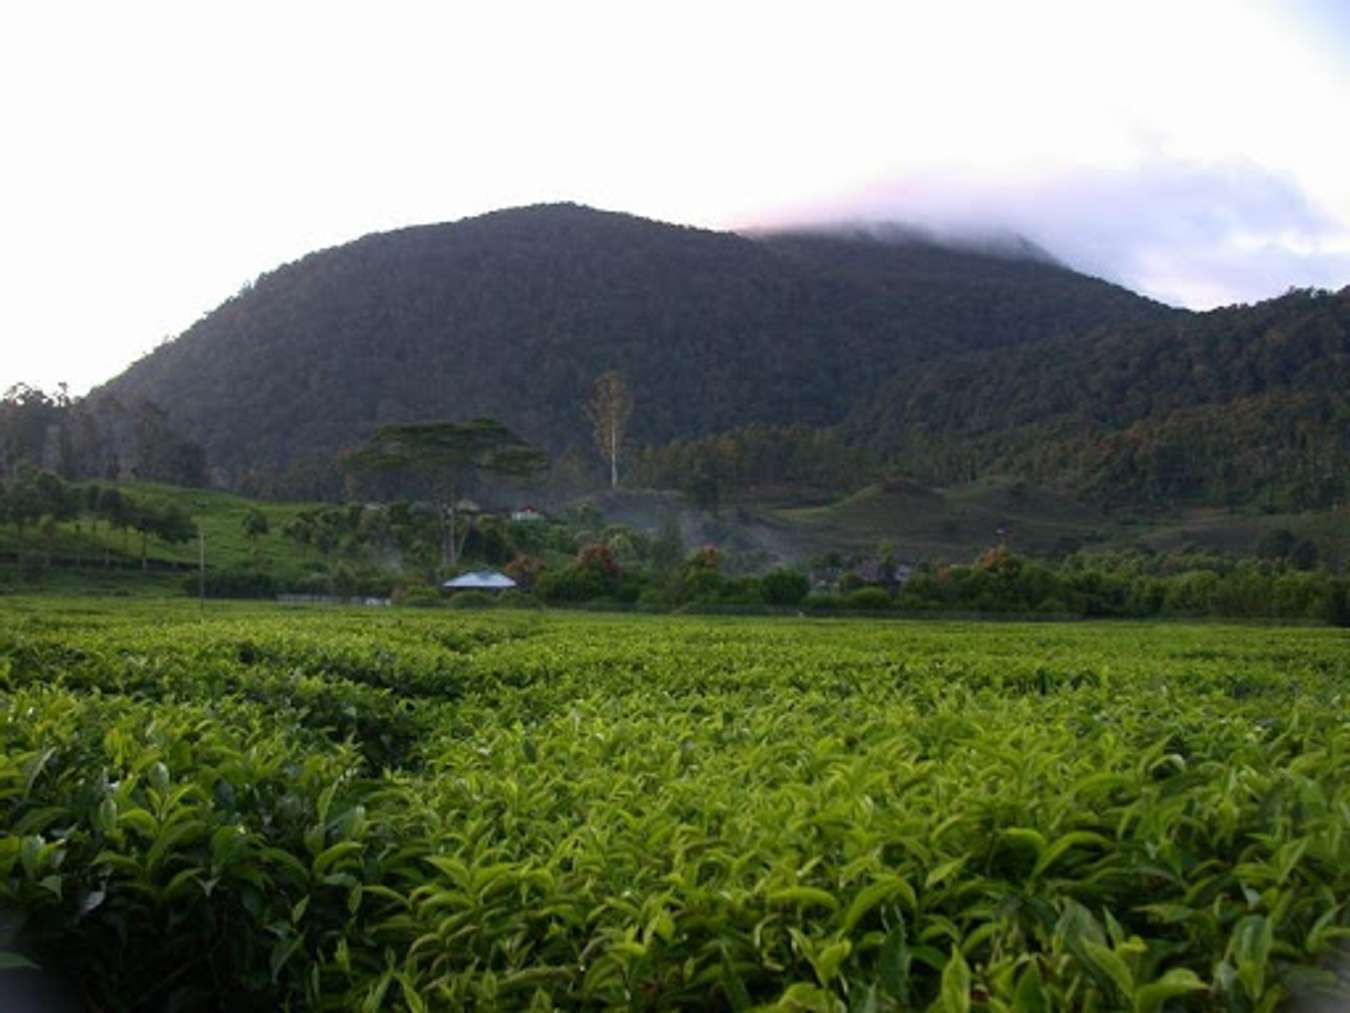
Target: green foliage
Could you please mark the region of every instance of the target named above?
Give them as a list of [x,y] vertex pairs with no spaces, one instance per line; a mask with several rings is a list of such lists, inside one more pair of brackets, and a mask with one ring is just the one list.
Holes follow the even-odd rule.
[[892,607],[894,602],[890,595],[883,589],[878,587],[863,587],[846,594],[844,600],[846,607],[854,609],[869,610],[884,610]]
[[[589,543],[580,549],[574,562],[563,569],[542,572],[536,582],[537,592],[545,601],[556,604],[573,604],[603,598],[619,598],[625,587],[624,575],[612,549],[606,543]],[[622,598],[629,601],[635,601],[641,589],[630,581]]]
[[275,579],[266,573],[248,570],[220,571],[212,570],[203,578],[196,573],[183,577],[182,586],[185,593],[194,597],[202,593],[211,598],[270,599],[277,595],[278,587]]
[[933,359],[917,369],[897,370],[876,398],[860,406],[843,430],[844,441],[903,463],[924,481],[945,486],[996,471],[1071,488],[1114,511],[1125,505],[1156,509],[1187,503],[1293,510],[1329,507],[1345,499],[1350,468],[1350,430],[1344,392],[1350,384],[1350,290],[1334,293],[1296,290],[1279,299],[1154,322],[1100,327],[1088,341],[1065,331],[1013,346]]
[[1143,625],[885,624],[543,616],[506,610],[454,615],[212,608],[129,605],[104,612],[11,602],[0,657],[0,903],[25,917],[22,944],[42,965],[69,975],[98,1008],[305,1008],[358,1009],[392,999],[411,1008],[741,1008],[828,1009],[1260,1009],[1346,994],[1334,964],[1349,935],[1348,732],[1338,707],[1350,676],[1341,632]]
[[[578,409],[596,375],[621,370],[640,409],[632,419],[632,439],[651,446],[753,424],[828,426],[874,392],[882,380],[939,355],[1174,315],[1158,304],[1036,258],[999,256],[946,248],[915,234],[884,241],[860,237],[801,235],[756,238],[684,228],[559,204],[505,211],[461,222],[373,235],[278,268],[112,381],[106,390],[124,400],[154,398],[190,438],[204,441],[212,463],[232,486],[275,497],[332,495],[333,455],[399,410],[405,418],[433,418],[455,404],[487,412],[550,452],[590,447],[589,425]],[[246,337],[251,355],[233,353]]]
[[492,594],[483,591],[471,590],[465,590],[454,593],[449,599],[448,603],[451,608],[460,609],[477,609],[495,606],[496,602]]
[[760,581],[764,600],[770,605],[791,606],[799,604],[806,596],[809,591],[809,580],[804,574],[780,568],[765,574]]
[[243,532],[252,544],[256,544],[258,538],[268,533],[270,529],[266,514],[255,507],[248,510],[245,514],[241,525]]
[[[477,418],[464,421],[433,421],[383,424],[363,447],[343,457],[343,468],[355,476],[373,477],[386,484],[397,481],[400,494],[406,494],[408,480],[433,492],[442,529],[437,538],[443,543],[445,564],[453,568],[457,563],[467,537],[475,532],[470,518],[461,534],[457,513],[459,495],[480,473],[521,478],[534,474],[547,465],[547,457],[495,419]],[[479,532],[481,554],[496,562],[503,562],[513,554],[508,538],[498,529],[489,545],[486,533]]]
[[181,440],[168,424],[166,414],[152,402],[137,398],[125,403],[103,393],[72,400],[62,384],[54,394],[19,382],[0,395],[0,474],[21,463],[52,468],[66,480],[95,479],[127,480],[133,477],[199,487],[206,482],[206,460],[201,446]]
[[394,587],[391,596],[393,605],[420,608],[432,608],[443,607],[447,602],[445,594],[433,585],[413,582],[409,583],[405,582]]

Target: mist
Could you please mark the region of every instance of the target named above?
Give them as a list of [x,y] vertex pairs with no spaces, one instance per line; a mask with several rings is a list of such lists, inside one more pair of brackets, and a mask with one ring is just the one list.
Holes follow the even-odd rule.
[[1297,286],[1337,290],[1350,283],[1350,228],[1315,204],[1293,180],[1241,159],[1201,165],[1159,158],[1124,171],[1080,170],[1001,178],[951,171],[887,179],[809,206],[776,210],[754,223],[760,229],[800,227],[869,227],[900,222],[942,239],[967,245],[987,237],[1019,236],[1073,269],[1108,279],[1169,304],[1196,309],[1263,300]]

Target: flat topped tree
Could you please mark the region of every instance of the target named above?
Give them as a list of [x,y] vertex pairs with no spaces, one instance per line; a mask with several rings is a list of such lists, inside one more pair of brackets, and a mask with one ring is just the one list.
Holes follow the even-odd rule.
[[410,473],[431,482],[442,507],[446,561],[453,566],[457,562],[459,546],[456,536],[456,513],[460,487],[478,472],[509,476],[526,477],[540,471],[548,463],[544,453],[526,442],[498,421],[488,418],[477,418],[466,421],[436,421],[390,424],[379,427],[368,443],[345,460],[344,465],[352,470],[369,473]]

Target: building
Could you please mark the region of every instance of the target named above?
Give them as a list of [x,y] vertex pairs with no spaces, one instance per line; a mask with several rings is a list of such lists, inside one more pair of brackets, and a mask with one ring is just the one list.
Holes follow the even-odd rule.
[[442,588],[448,591],[475,590],[493,592],[499,592],[515,588],[517,584],[513,579],[495,570],[480,570],[464,573],[443,583]]

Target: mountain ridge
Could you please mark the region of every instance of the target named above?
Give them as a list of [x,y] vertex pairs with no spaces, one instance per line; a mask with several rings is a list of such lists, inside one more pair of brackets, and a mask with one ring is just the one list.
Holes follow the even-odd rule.
[[609,368],[625,373],[638,403],[631,432],[636,443],[657,443],[752,423],[827,426],[841,422],[895,373],[950,354],[1085,333],[1094,327],[1165,320],[1183,312],[1037,258],[980,253],[935,244],[776,232],[755,237],[663,223],[566,203],[501,210],[455,222],[406,227],[321,250],[274,269],[97,390],[156,403],[185,437],[205,446],[215,479],[229,488],[257,488],[257,475],[320,467],[385,421],[492,414],[555,453],[590,444],[580,407],[595,377]]

